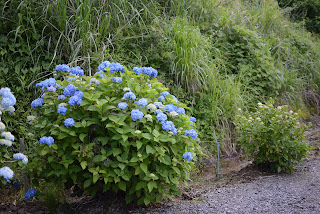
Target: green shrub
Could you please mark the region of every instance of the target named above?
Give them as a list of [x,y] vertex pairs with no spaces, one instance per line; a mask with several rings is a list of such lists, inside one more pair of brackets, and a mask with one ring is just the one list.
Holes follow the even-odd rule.
[[[192,138],[186,135],[185,131],[193,129],[188,115],[184,113],[185,104],[178,102],[175,97],[166,92],[166,88],[154,78],[149,77],[152,70],[152,76],[157,77],[157,71],[151,68],[142,68],[145,73],[135,74],[142,70],[136,67],[133,72],[120,65],[104,62],[99,67],[100,72],[91,77],[85,76],[69,76],[63,80],[48,79],[38,84],[45,92],[44,96],[35,100],[32,105],[36,110],[37,119],[33,121],[33,126],[40,139],[40,145],[35,148],[30,166],[30,174],[37,178],[43,178],[50,182],[57,182],[69,186],[77,184],[92,195],[95,195],[97,191],[106,191],[110,189],[114,191],[122,190],[126,192],[126,201],[129,202],[137,198],[139,204],[143,203],[148,204],[152,201],[159,201],[163,196],[168,197],[178,192],[177,186],[181,180],[189,179],[189,173],[194,163],[183,159],[184,152],[192,152],[195,161],[197,159],[196,155],[201,154],[201,149],[196,142],[197,136],[196,131],[187,131]],[[162,94],[163,98],[163,108],[161,103],[155,103]],[[79,67],[71,71],[83,72]],[[165,122],[160,123],[159,114]],[[59,72],[57,76],[63,78]],[[65,98],[64,102],[59,98]],[[136,96],[138,101],[134,102]]]
[[299,123],[299,119],[298,114],[288,110],[288,106],[278,106],[276,109],[271,102],[265,105],[258,102],[258,109],[246,116],[239,115],[236,122],[237,129],[240,133],[238,140],[246,153],[247,153],[254,158],[254,162],[258,164],[263,163],[270,165],[271,169],[277,172],[286,171],[292,172],[294,164],[300,161],[307,153],[309,148],[304,141],[304,131],[306,130],[306,126]]

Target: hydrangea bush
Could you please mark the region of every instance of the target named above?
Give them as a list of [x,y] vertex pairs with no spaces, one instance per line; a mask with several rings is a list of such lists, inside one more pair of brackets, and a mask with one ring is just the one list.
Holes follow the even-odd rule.
[[194,165],[193,160],[197,160],[197,155],[203,154],[197,142],[197,134],[195,128],[195,118],[191,118],[185,113],[186,105],[178,101],[176,97],[170,94],[167,90],[156,78],[158,74],[155,69],[148,67],[135,67],[132,71],[127,69],[119,63],[112,63],[105,61],[98,68],[98,72],[92,77],[84,75],[80,67],[70,68],[66,65],[58,65],[55,69],[60,80],[51,78],[36,84],[44,92],[41,97],[33,101],[31,105],[36,116],[33,122],[34,131],[38,134],[39,145],[35,150],[30,166],[30,172],[33,176],[44,178],[49,181],[55,181],[70,186],[76,184],[93,195],[98,191],[106,191],[110,189],[114,191],[125,191],[127,203],[137,198],[139,204],[159,201],[163,197],[170,197],[178,192],[177,185],[182,181],[189,180],[189,173]]
[[[9,88],[1,88],[0,91],[0,155],[0,179],[1,183],[5,184],[11,181],[15,174],[13,170],[7,165],[13,165],[16,169],[17,167],[12,164],[16,162],[22,167],[28,163],[28,157],[21,153],[17,153],[13,154],[14,149],[12,148],[15,138],[10,132],[5,131],[6,125],[1,121],[1,117],[7,113],[12,114],[15,110],[14,106],[16,103],[16,99]],[[18,161],[12,161],[12,159],[16,160]]]
[[273,100],[266,104],[258,103],[258,107],[256,111],[245,116],[243,115],[238,115],[236,123],[236,127],[240,134],[239,141],[245,152],[254,158],[254,162],[258,164],[263,163],[270,165],[271,169],[276,172],[287,171],[292,172],[294,165],[307,155],[308,151],[308,147],[305,142],[304,133],[307,127],[299,122],[299,117],[297,113],[293,113],[293,111],[289,110],[287,106],[278,106],[277,108],[273,106]]

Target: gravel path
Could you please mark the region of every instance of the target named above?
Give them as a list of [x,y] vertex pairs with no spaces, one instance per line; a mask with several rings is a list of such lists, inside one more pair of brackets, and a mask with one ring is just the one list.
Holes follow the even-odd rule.
[[208,192],[191,201],[166,202],[162,207],[150,209],[142,209],[134,213],[231,213],[273,213],[293,213],[320,214],[320,160],[309,160],[300,165],[297,170],[292,174],[286,174],[263,176],[258,177],[249,183],[238,183],[229,185],[221,188],[211,187]]

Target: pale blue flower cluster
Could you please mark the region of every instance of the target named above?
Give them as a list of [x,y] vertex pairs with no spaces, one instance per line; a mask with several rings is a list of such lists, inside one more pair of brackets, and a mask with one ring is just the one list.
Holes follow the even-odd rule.
[[23,163],[26,164],[28,163],[28,157],[25,155],[21,153],[17,153],[13,155],[13,159],[18,160],[22,160]]
[[46,137],[48,136],[43,136],[45,137],[41,137],[39,141],[40,144],[44,144],[44,143],[50,146],[51,145],[54,143],[54,138],[50,136]]
[[181,108],[179,108],[175,111],[179,114],[184,114],[185,113],[185,109],[180,107]]
[[158,121],[163,122],[167,120],[167,115],[161,112],[158,112],[157,116],[156,117],[156,118]]
[[75,120],[72,118],[67,118],[66,120],[65,118],[64,125],[67,127],[73,127],[75,123]]
[[153,103],[157,108],[162,107],[163,107],[163,104],[160,102],[155,102]]
[[144,115],[143,112],[139,111],[141,110],[135,109],[131,111],[131,116],[134,122],[135,121],[138,119],[142,119]]
[[12,141],[4,139],[0,139],[0,145],[4,145],[9,147],[12,146]]
[[68,102],[70,102],[68,103],[72,106],[73,106],[77,105],[75,104],[80,105],[82,101],[82,98],[79,96],[75,95],[71,97],[70,97]]
[[170,103],[170,104],[164,106],[163,108],[166,112],[170,112],[169,113],[177,110],[177,106],[175,106],[175,105]]
[[161,95],[165,97],[170,94],[168,91],[165,91],[161,92]]
[[191,130],[185,130],[184,136],[185,134],[185,136],[189,136],[193,139],[196,139],[198,135],[196,131],[193,129],[189,129]]
[[192,153],[190,152],[185,152],[182,157],[188,161],[191,161],[193,158]]
[[[1,107],[4,109],[8,109],[9,107],[12,109],[8,111],[12,111],[14,109],[13,107],[16,103],[16,99],[9,88],[1,88],[0,90],[0,94],[2,97],[1,103]],[[1,116],[1,112],[0,110],[0,114]]]
[[[135,67],[133,68],[133,72],[134,72],[138,75],[142,73],[147,74],[145,75],[151,76],[155,78],[156,78],[158,74],[157,70],[151,67],[145,67],[141,68],[137,67]],[[149,87],[151,88],[150,85]]]
[[152,89],[152,85],[150,84],[148,84],[149,89]]
[[7,140],[12,141],[14,141],[14,136],[9,132],[2,132],[1,135],[3,137]]
[[110,71],[111,73],[118,72],[124,73],[125,71],[124,66],[119,63],[110,63],[109,68],[110,66]]
[[161,101],[165,100],[165,97],[161,95],[162,96],[159,96],[158,100]]
[[109,67],[111,73],[118,72],[124,73],[125,69],[124,70],[124,66],[119,63],[110,63],[109,61],[105,61],[101,63],[98,68],[99,71],[105,71],[105,69]]
[[53,86],[53,87],[57,85],[56,82],[57,81],[53,78],[48,78],[50,79],[47,79],[43,81],[40,81],[42,82],[36,84],[36,88],[40,87],[47,88],[51,86]]
[[69,84],[63,91],[64,95],[67,96],[72,96],[76,89],[76,88],[73,84]]
[[122,78],[120,77],[113,77],[112,80],[114,83],[122,83]]
[[66,98],[66,96],[64,95],[59,95],[57,99],[58,100],[62,100],[63,102]]
[[73,74],[79,76],[83,76],[84,75],[84,71],[78,66],[74,67],[73,66],[70,70],[70,74]]
[[126,99],[130,99],[135,100],[136,99],[136,95],[132,92],[128,92],[124,94],[123,98]]
[[144,107],[148,105],[148,102],[146,98],[142,98],[137,101],[137,105],[140,106]]
[[122,110],[126,108],[128,105],[126,102],[121,102],[118,104],[118,108],[122,109]]
[[156,115],[162,113],[164,113],[159,109],[158,108],[155,112]]
[[105,71],[105,69],[109,67],[110,63],[109,61],[105,61],[103,62],[98,66],[98,70],[101,71]]
[[27,191],[24,196],[25,199],[28,200],[35,195],[37,191],[35,189],[31,189]]
[[93,75],[97,75],[101,78],[104,78],[106,76],[101,72],[97,72]]
[[190,121],[192,122],[196,122],[196,118],[194,117],[190,117]]
[[56,92],[56,88],[52,86],[51,86],[47,88],[47,91],[52,92]]
[[68,109],[66,106],[68,104],[64,103],[60,103],[62,104],[59,104],[57,111],[57,113],[61,114],[62,115],[66,115],[66,113]]
[[62,65],[56,65],[55,70],[57,72],[61,71],[66,72],[70,72],[70,67],[69,66],[65,64],[60,64]]
[[[101,82],[95,78],[92,78],[89,82],[89,84],[96,83],[94,84],[99,85]],[[98,73],[98,72],[97,71],[97,73]]]
[[175,127],[173,122],[171,121],[165,121],[163,122],[162,123],[162,128],[168,132],[170,131],[175,135],[177,133],[177,129]]
[[31,107],[34,108],[35,108],[43,106],[43,98],[39,98],[35,99],[33,102],[32,100]]
[[12,179],[14,175],[14,173],[9,167],[5,166],[5,167],[0,168],[0,177],[2,177],[8,181]]

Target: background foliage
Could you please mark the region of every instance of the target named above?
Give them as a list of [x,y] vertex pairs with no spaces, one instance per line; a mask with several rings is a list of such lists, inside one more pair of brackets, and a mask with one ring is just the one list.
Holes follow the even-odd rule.
[[[312,113],[318,112],[319,98],[320,43],[318,38],[303,28],[316,32],[312,25],[318,25],[318,2],[313,0],[299,1],[217,0],[172,0],[168,1],[156,0],[147,1],[109,0],[78,0],[74,1],[60,0],[31,0],[25,1],[12,0],[0,2],[0,81],[1,87],[9,86],[20,101],[12,118],[5,120],[17,138],[26,136],[25,118],[29,113],[29,106],[32,100],[39,95],[34,86],[36,81],[49,77],[54,66],[62,61],[82,66],[89,75],[93,75],[102,60],[124,62],[131,68],[135,66],[151,66],[157,69],[160,75],[158,79],[166,85],[181,100],[188,104],[198,119],[201,139],[208,141],[214,140],[213,131],[217,132],[218,140],[222,142],[224,153],[230,155],[237,152],[233,120],[238,107],[244,111],[251,108],[257,101],[261,101],[272,95],[278,104],[288,104],[306,118]],[[214,153],[214,145],[204,143],[208,150]],[[294,17],[293,21],[306,20],[301,23],[292,22],[288,12]]]

